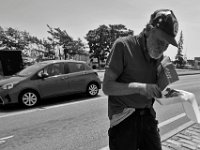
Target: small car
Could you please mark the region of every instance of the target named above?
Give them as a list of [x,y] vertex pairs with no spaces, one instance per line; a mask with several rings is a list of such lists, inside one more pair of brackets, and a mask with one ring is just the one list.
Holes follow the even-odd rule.
[[47,61],[39,62],[25,68],[19,72],[11,76],[7,76],[3,77],[0,81],[0,104],[5,105],[5,104],[18,103],[22,104],[23,106],[30,107],[36,106],[42,99],[47,98],[59,96],[72,94],[79,93],[87,93],[88,95],[93,97],[98,95],[99,91],[101,88],[101,82],[99,77],[96,71],[95,71],[86,64],[87,63],[82,61],[68,60],[49,60]]

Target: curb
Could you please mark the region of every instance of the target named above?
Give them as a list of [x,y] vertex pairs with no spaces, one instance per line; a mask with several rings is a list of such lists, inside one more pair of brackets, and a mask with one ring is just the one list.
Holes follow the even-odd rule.
[[181,73],[177,75],[179,76],[192,75],[200,74],[200,72],[198,73]]

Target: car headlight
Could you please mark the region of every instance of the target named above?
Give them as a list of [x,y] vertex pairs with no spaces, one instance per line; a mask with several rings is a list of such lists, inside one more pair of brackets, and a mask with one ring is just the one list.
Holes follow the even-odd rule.
[[14,87],[14,83],[9,83],[4,85],[3,84],[2,89],[12,89]]

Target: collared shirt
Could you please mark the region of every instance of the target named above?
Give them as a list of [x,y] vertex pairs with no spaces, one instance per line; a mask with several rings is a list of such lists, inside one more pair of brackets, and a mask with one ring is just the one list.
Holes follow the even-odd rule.
[[[128,83],[132,82],[151,83],[156,83],[157,79],[157,69],[156,60],[150,58],[147,51],[145,42],[145,38],[143,33],[139,34],[141,35],[135,36],[131,36],[120,38],[114,43],[111,53],[108,58],[107,63],[106,69],[110,69],[114,72],[119,76],[116,82]],[[116,123],[121,121],[125,118],[133,113],[135,108],[148,108],[152,107],[152,103],[153,103],[152,99],[149,99],[142,95],[138,94],[130,94],[132,95],[112,96],[108,96],[108,115],[111,122],[111,126],[115,125]]]
[[135,112],[135,108],[124,108],[122,112],[117,114],[115,114],[113,115],[111,120],[110,121],[110,127],[116,126],[118,124],[131,115],[131,114]]

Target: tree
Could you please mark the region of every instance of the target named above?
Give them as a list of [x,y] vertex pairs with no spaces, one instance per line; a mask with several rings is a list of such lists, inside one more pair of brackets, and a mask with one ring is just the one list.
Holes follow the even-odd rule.
[[[70,36],[68,34],[65,30],[62,31],[59,27],[57,28],[53,28],[48,25],[47,26],[49,29],[49,31],[46,31],[51,34],[52,37],[48,37],[48,38],[52,43],[55,46],[59,46],[63,47],[64,51],[64,54],[66,60],[67,58],[67,54],[69,54],[69,50],[73,47],[73,38]],[[59,53],[60,55],[60,50]],[[61,55],[60,58],[61,60]]]
[[0,25],[0,47],[4,47],[5,45],[5,41],[7,40],[6,35],[4,30]]
[[178,49],[175,59],[175,63],[177,66],[177,68],[183,68],[185,66],[186,62],[186,59],[185,61],[184,57],[182,53],[183,49],[183,34],[181,30],[180,37],[178,44]]
[[1,34],[0,37],[1,42],[0,46],[6,48],[10,50],[22,50],[28,45],[28,41],[24,40],[23,36],[23,32],[21,31],[19,31],[10,27],[8,28],[6,29],[8,30],[3,30],[3,28],[0,29],[1,30],[0,33]]
[[85,47],[81,39],[79,37],[78,40],[74,40],[72,43],[72,45],[71,49],[70,54],[72,57],[77,54],[81,54],[82,50],[83,52]]
[[45,48],[45,56],[51,58],[55,57],[55,51],[53,51],[53,45],[47,40],[46,41],[44,38],[42,43]]
[[129,29],[127,29],[124,25],[120,24],[116,25],[110,25],[108,26],[104,25],[100,25],[97,29],[91,30],[87,33],[85,38],[88,42],[89,48],[90,58],[97,58],[99,65],[100,63],[100,61],[105,61],[105,60],[110,52],[110,50],[114,42],[118,37],[122,36],[133,35],[133,31]]
[[[75,40],[70,36],[69,35],[66,31],[67,30],[62,30],[58,27],[59,28],[53,28],[48,25],[47,26],[49,29],[49,31],[46,31],[51,34],[51,37],[48,37],[48,40],[52,42],[51,43],[55,46],[61,46],[63,49],[64,53],[64,57],[65,59],[70,58],[71,58],[75,55],[80,53],[80,52],[84,51],[84,48],[85,46],[80,38],[77,39],[79,40]],[[60,58],[61,60],[61,55]],[[60,54],[60,51],[59,52]]]
[[117,25],[109,25],[110,29],[111,43],[111,47],[112,45],[117,38],[120,37],[129,35],[133,35],[134,32],[131,30],[126,28],[124,25],[121,24]]
[[0,47],[5,48],[11,50],[21,50],[23,54],[23,55],[28,56],[28,52],[27,51],[31,50],[29,46],[33,44],[40,45],[42,44],[41,40],[40,40],[36,37],[35,36],[31,36],[27,31],[20,31],[11,27],[8,28],[4,30],[1,26],[0,28]]

